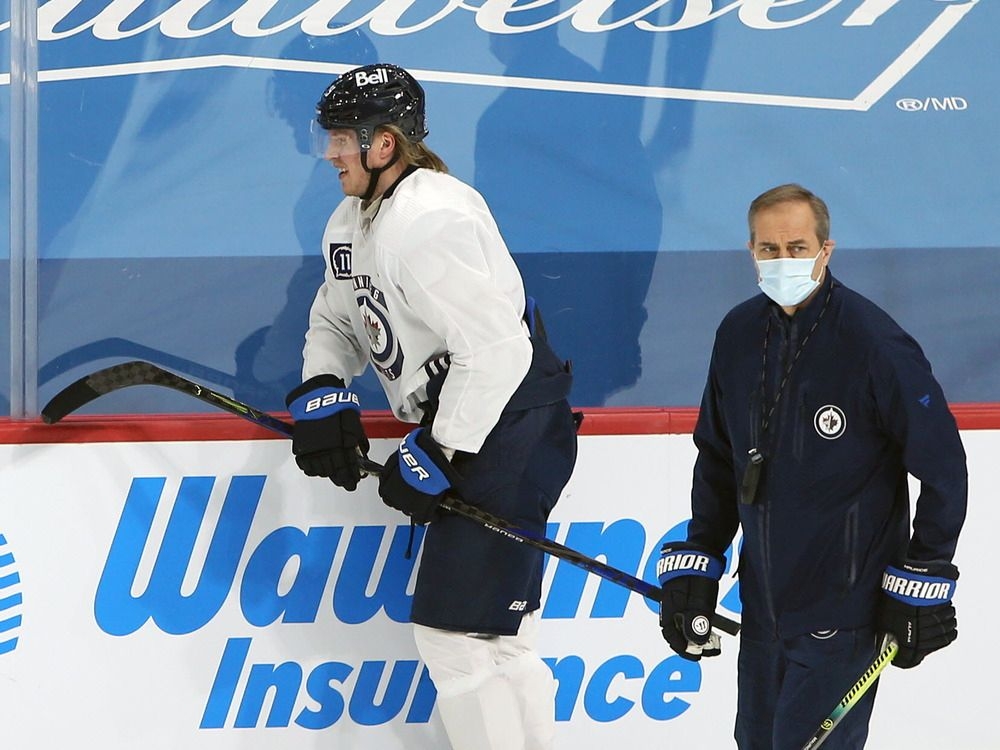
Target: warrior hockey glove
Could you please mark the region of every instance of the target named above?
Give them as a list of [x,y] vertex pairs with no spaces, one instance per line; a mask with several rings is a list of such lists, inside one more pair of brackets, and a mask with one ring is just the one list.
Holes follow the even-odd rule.
[[360,479],[359,451],[367,453],[369,446],[360,418],[360,406],[357,396],[345,388],[345,382],[334,375],[324,374],[309,379],[291,391],[286,398],[286,405],[294,420],[292,449],[298,466],[306,475],[327,477],[337,485],[351,491],[355,490]]
[[686,542],[669,542],[663,545],[657,567],[657,574],[662,590],[660,624],[663,636],[673,650],[685,659],[697,662],[703,656],[716,656],[722,652],[718,636],[711,631],[711,618],[715,611],[720,579],[725,567],[725,561],[699,545]]
[[920,664],[925,656],[946,646],[957,638],[957,618],[951,600],[955,592],[958,570],[953,564],[941,561],[923,562],[907,560],[900,567],[888,566],[883,576],[882,593],[877,616],[877,626],[880,631],[894,635],[899,643],[899,651],[892,663],[899,668],[911,668]]
[[379,481],[379,494],[385,504],[408,515],[415,524],[423,525],[435,519],[438,506],[445,492],[460,478],[439,446],[425,428],[418,428],[407,435],[400,444],[398,450],[386,462]]

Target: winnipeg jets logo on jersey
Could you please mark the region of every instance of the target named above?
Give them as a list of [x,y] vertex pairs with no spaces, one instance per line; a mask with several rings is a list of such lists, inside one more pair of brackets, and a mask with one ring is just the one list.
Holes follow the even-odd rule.
[[844,433],[846,429],[846,417],[842,409],[834,405],[826,405],[819,408],[814,416],[814,426],[817,432],[821,437],[831,440],[841,437]]
[[329,250],[329,254],[330,266],[335,278],[339,280],[348,280],[352,278],[352,245],[349,243],[330,243]]
[[391,328],[384,294],[372,284],[370,276],[360,275],[353,278],[356,300],[360,310],[370,347],[370,356],[373,366],[388,380],[396,380],[402,372],[404,357],[398,341]]

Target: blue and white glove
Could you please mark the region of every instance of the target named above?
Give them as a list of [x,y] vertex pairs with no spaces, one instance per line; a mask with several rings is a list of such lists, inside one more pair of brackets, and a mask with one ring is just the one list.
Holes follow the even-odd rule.
[[415,524],[424,525],[436,517],[437,509],[444,494],[460,477],[440,447],[432,438],[429,431],[423,428],[418,428],[408,434],[400,444],[398,450],[386,462],[379,481],[379,494],[385,504],[406,514]]
[[361,476],[358,451],[367,455],[369,443],[361,422],[359,401],[356,394],[346,389],[344,381],[330,373],[312,377],[291,391],[286,398],[286,405],[294,421],[292,450],[298,466],[306,475],[327,477],[337,485],[351,491],[356,488]]
[[894,666],[906,669],[919,665],[925,656],[948,645],[957,638],[957,619],[952,600],[957,584],[958,568],[949,562],[939,561],[924,562],[907,560],[900,566],[888,566],[883,576],[882,594],[877,613],[877,627],[880,632],[893,634],[899,644],[899,651],[893,662]]
[[721,641],[711,628],[711,619],[715,611],[720,579],[725,569],[725,561],[702,546],[686,542],[666,542],[661,549],[661,557],[657,564],[657,573],[662,591],[660,614],[660,624],[663,637],[677,654],[688,660],[697,661],[703,656],[718,656],[721,652]]

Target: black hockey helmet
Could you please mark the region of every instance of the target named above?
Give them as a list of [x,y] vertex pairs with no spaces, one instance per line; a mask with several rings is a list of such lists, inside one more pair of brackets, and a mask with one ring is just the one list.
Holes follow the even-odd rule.
[[356,130],[362,152],[369,150],[375,129],[382,125],[396,125],[410,142],[421,142],[428,133],[425,123],[425,98],[423,88],[406,70],[391,64],[381,63],[362,66],[344,73],[326,89],[316,107],[318,124],[325,130],[342,128]]

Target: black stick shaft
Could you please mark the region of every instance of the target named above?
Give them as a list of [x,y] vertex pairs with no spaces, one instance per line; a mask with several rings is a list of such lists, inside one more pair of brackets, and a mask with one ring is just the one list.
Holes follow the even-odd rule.
[[[621,570],[612,567],[552,540],[514,526],[507,521],[486,511],[465,502],[453,494],[446,494],[441,502],[442,506],[513,540],[536,548],[559,559],[564,560],[600,577],[623,586],[657,603],[662,600],[662,592],[660,588]],[[738,623],[716,612],[712,618],[713,627],[736,636],[741,628]],[[378,474],[383,467],[367,458],[362,461],[362,468],[370,474]]]

